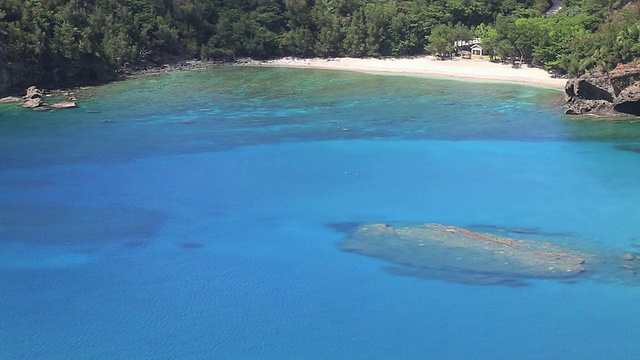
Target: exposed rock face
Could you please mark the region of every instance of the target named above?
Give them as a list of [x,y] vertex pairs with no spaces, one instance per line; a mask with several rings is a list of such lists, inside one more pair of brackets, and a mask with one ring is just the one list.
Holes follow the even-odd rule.
[[640,83],[636,83],[625,89],[619,94],[613,103],[613,109],[616,111],[636,115],[640,115]]
[[589,114],[601,116],[640,116],[640,69],[628,69],[605,74],[590,74],[584,75],[578,78],[570,79],[565,86],[565,95],[568,106],[565,113],[570,114]]

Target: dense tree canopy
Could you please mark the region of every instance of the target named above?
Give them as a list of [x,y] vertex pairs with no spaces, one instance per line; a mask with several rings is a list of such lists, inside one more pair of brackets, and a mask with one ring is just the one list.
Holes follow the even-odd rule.
[[453,51],[452,40],[471,35],[481,37],[486,50],[492,58],[530,62],[561,73],[578,74],[589,69],[610,69],[620,62],[628,62],[640,57],[640,12],[636,6],[624,6],[623,0],[570,0],[560,14],[552,16],[542,15],[548,4],[545,0],[211,0],[2,0],[0,4],[0,70],[12,64],[21,64],[46,70],[54,64],[101,64],[113,69],[146,61],[158,63],[187,58],[226,59],[243,56],[262,58],[287,55],[304,56],[394,56]]

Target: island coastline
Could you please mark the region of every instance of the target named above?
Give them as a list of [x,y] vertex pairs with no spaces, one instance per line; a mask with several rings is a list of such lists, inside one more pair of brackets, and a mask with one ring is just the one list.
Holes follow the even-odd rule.
[[[121,81],[140,76],[167,73],[175,71],[185,71],[204,70],[224,66],[280,67],[359,72],[390,75],[420,76],[453,80],[467,80],[483,82],[489,82],[508,83],[546,88],[554,90],[563,91],[567,80],[553,77],[547,72],[539,68],[525,66],[516,68],[510,65],[497,63],[482,59],[465,59],[439,60],[432,56],[418,56],[414,57],[356,58],[343,57],[339,58],[301,58],[285,57],[267,60],[255,60],[248,58],[243,58],[228,62],[212,61],[192,59],[165,64],[147,64],[131,67],[127,67],[117,70],[117,77],[113,80],[80,87],[67,87],[53,88],[46,86],[42,88],[47,97],[59,97],[71,94],[80,101],[92,95],[86,93],[89,88],[114,81]],[[22,95],[18,93],[12,93],[17,96]]]

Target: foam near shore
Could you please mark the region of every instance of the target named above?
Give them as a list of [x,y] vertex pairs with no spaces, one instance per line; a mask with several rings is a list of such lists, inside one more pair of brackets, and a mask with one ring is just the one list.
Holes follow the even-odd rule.
[[430,56],[407,58],[331,58],[327,59],[315,58],[308,59],[292,58],[285,58],[259,63],[268,66],[340,70],[429,76],[447,78],[455,78],[472,79],[484,81],[507,82],[539,86],[556,89],[563,89],[566,82],[564,79],[553,78],[550,74],[540,68],[530,68],[526,66],[516,68],[512,66],[495,63],[481,59],[468,59],[438,60]]

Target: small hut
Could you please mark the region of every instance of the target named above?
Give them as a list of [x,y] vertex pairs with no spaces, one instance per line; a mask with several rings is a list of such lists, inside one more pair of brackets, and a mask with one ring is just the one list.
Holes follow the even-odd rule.
[[470,54],[474,56],[482,56],[483,54],[483,47],[479,44],[475,44],[470,47]]

